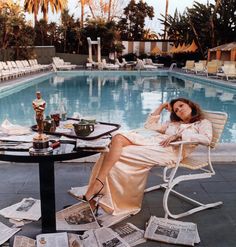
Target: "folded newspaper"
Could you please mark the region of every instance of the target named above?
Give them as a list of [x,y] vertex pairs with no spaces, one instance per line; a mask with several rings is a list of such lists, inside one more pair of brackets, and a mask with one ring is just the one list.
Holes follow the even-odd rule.
[[[117,223],[129,217],[130,217],[131,214],[124,214],[114,215],[108,214],[105,212],[100,208],[99,207],[98,213],[97,220],[100,226],[104,227],[108,227]],[[80,197],[78,196],[84,195],[86,191],[88,186],[86,185],[87,186],[77,187],[71,187],[71,188],[68,192],[69,194],[78,199]]]
[[0,222],[0,245],[4,243],[9,239],[16,233],[22,229],[18,228],[11,228],[7,226]]
[[145,231],[141,230],[134,225],[130,223],[125,223],[121,224],[116,224],[116,225],[109,227],[115,232],[132,247],[140,244],[146,242],[146,240],[144,237],[144,232]]
[[23,236],[18,235],[14,237],[13,247],[36,247],[36,240]]
[[37,243],[37,247],[69,247],[68,236],[69,235],[65,232],[60,232],[62,233],[53,233],[43,234],[37,235],[36,239]]
[[144,237],[148,239],[164,242],[175,244],[179,244],[191,246],[194,246],[195,243],[199,243],[200,242],[200,238],[198,233],[197,226],[196,224],[189,222],[185,222],[174,220],[162,218],[154,217],[156,216],[151,216],[148,222],[148,223],[147,227],[145,231]]
[[104,137],[93,140],[85,140],[77,139],[76,146],[76,148],[91,149],[108,149],[108,147],[111,141],[110,136],[104,136]]
[[73,231],[82,231],[90,229],[95,229],[100,227],[92,210],[89,203],[87,202],[80,202],[60,211],[56,213],[56,222],[57,230],[63,230],[68,231],[66,230]]
[[115,232],[111,230],[113,229],[107,228],[100,228],[95,231],[95,236],[97,240],[98,244],[98,246],[107,246],[124,247],[129,247],[130,245]]
[[0,210],[0,215],[1,215],[7,218],[17,219],[19,220],[23,219],[37,221],[41,217],[40,200],[35,199],[31,198],[25,198],[20,202],[15,204]]

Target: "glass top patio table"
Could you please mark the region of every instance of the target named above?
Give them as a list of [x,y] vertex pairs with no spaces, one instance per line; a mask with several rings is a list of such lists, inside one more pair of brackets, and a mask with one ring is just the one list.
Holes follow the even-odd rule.
[[55,192],[54,165],[54,161],[64,161],[79,158],[86,157],[98,153],[95,151],[84,151],[80,149],[74,149],[75,146],[71,144],[61,144],[60,147],[53,150],[53,153],[46,155],[32,155],[27,151],[0,151],[0,160],[3,161],[17,162],[32,163],[39,163],[39,174],[40,188],[41,210],[41,214],[42,232],[45,233],[56,232]]

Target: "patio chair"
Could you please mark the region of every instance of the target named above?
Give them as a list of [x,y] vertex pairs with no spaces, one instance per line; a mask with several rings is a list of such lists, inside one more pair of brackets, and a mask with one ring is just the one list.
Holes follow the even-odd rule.
[[[227,114],[223,112],[204,111],[205,119],[211,120],[213,127],[213,137],[211,142],[206,148],[207,150],[205,162],[201,159],[197,159],[190,156],[185,158],[181,161],[181,156],[184,145],[196,145],[194,144],[204,145],[196,142],[189,142],[183,141],[171,143],[174,147],[179,147],[179,151],[178,158],[175,164],[168,166],[164,168],[162,176],[164,183],[156,186],[151,187],[145,190],[145,192],[149,192],[161,188],[165,189],[163,200],[163,205],[165,213],[165,218],[171,217],[175,219],[179,218],[210,208],[216,207],[224,203],[220,201],[214,203],[204,204],[193,199],[173,189],[178,183],[178,190],[180,186],[181,188],[180,182],[202,179],[211,178],[215,173],[211,161],[211,149],[215,148],[215,147],[219,140],[224,128],[225,124],[227,120]],[[176,214],[170,212],[168,204],[169,194],[172,193],[186,201],[187,201],[195,205],[196,207],[182,213]],[[187,169],[187,174],[180,172]]]
[[158,63],[153,63],[152,59],[148,59],[148,58],[144,61],[146,61],[146,65],[152,65],[157,67],[158,68],[163,68],[164,66],[164,64]]
[[219,68],[217,63],[213,61],[214,62],[208,62],[206,69],[207,76],[208,78],[211,74],[212,75],[216,76],[218,71],[218,67]]
[[64,62],[64,60],[58,57],[53,57],[52,60],[53,58],[53,62],[52,66],[54,67],[54,70],[71,70],[76,68],[77,66],[78,65],[74,65],[69,62]]
[[10,70],[11,69],[7,69],[4,65],[4,62],[1,62],[0,60],[0,79],[3,80],[1,79],[5,80],[3,79],[8,79],[14,76],[12,74]]
[[187,72],[190,71],[194,68],[195,61],[193,60],[187,60],[184,67],[181,68]]
[[107,64],[106,59],[102,59],[102,67],[101,65],[102,69],[114,70],[115,68],[115,70],[119,69],[119,65],[115,64],[108,63]]
[[190,70],[193,71],[195,74],[200,73],[205,73],[206,71],[206,66],[205,68],[204,63],[200,62],[198,62],[194,64],[194,68]]
[[137,59],[136,67],[135,68],[139,70],[156,70],[157,68],[157,67],[153,65],[145,64],[144,63],[141,59]]
[[121,63],[117,57],[115,60],[115,64],[119,66],[120,68],[124,68],[126,66],[127,62],[124,60],[123,59]]
[[226,77],[227,80],[229,80],[229,78],[236,78],[236,69],[234,64],[224,64],[226,65],[222,66],[222,71],[224,72],[217,73],[217,76],[220,77]]

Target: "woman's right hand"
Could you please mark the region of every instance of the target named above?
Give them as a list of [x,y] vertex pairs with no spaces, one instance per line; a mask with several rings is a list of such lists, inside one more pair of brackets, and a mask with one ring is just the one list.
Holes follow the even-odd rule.
[[167,111],[171,112],[171,107],[169,103],[170,102],[166,102],[162,104],[162,108],[167,110]]
[[162,104],[151,114],[154,115],[160,115],[163,109],[164,110],[165,109],[171,112],[171,107],[169,103],[170,102],[166,102]]

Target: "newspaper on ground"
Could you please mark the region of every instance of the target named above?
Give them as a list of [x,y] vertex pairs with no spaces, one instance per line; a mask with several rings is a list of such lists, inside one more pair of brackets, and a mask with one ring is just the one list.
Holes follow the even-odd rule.
[[87,184],[86,186],[78,187],[71,187],[70,191],[69,189],[68,192],[69,194],[74,197],[78,199],[80,197],[86,193],[88,186]]
[[138,228],[134,225],[130,223],[125,223],[109,227],[115,232],[131,246],[131,247],[146,242],[146,240],[144,237],[144,231]]
[[15,236],[14,239],[13,247],[36,247],[36,240],[23,236],[17,235],[19,236]]
[[198,233],[197,226],[196,224],[189,222],[185,222],[174,220],[162,218],[154,217],[156,216],[151,216],[148,223],[147,227],[145,231],[144,237],[148,239],[164,242],[175,244],[180,244],[185,245],[194,246],[195,243],[199,243],[200,242],[200,238]]
[[40,200],[35,199],[31,198],[25,198],[20,202],[15,204],[0,210],[0,215],[1,215],[7,218],[18,219],[23,219],[35,221],[39,220],[40,216],[41,218]]
[[[114,215],[108,214],[103,210],[102,211],[101,206],[98,211],[97,222],[98,220],[99,225],[104,227],[108,227],[117,223],[129,217],[130,217],[131,213],[127,214]],[[69,194],[78,199],[80,197],[78,196],[84,195],[87,190],[88,186],[86,185],[87,186],[77,187],[71,187],[71,188],[68,192]]]
[[94,232],[96,230],[86,230],[83,235],[79,235],[71,233],[68,233],[69,242],[69,246],[72,247],[98,247],[98,245]]
[[83,247],[82,240],[80,239],[80,235],[71,233],[68,233],[68,237],[69,247]]
[[16,219],[18,220],[10,218],[9,221],[12,225],[13,224],[14,227],[19,227],[23,226],[32,222],[33,221],[27,220],[22,220]]
[[106,213],[105,211],[100,208],[99,209],[97,219],[98,222],[100,226],[105,227],[109,227],[118,223],[127,218],[131,216],[130,212],[128,215],[127,213],[125,214],[114,215]]
[[59,233],[55,233],[41,234],[37,235],[36,239],[37,245],[37,247],[69,247],[68,236],[66,232],[63,232]]
[[0,222],[0,245],[4,243],[9,239],[16,233],[22,229],[18,228],[11,228]]
[[95,229],[100,227],[92,210],[90,206],[89,202],[80,202],[60,211],[56,213],[57,229],[57,230],[82,231],[91,229]]
[[94,233],[98,243],[98,246],[108,247],[112,246],[113,247],[129,247],[130,245],[124,240],[115,232],[111,229],[110,228],[102,227],[104,228],[96,229]]

